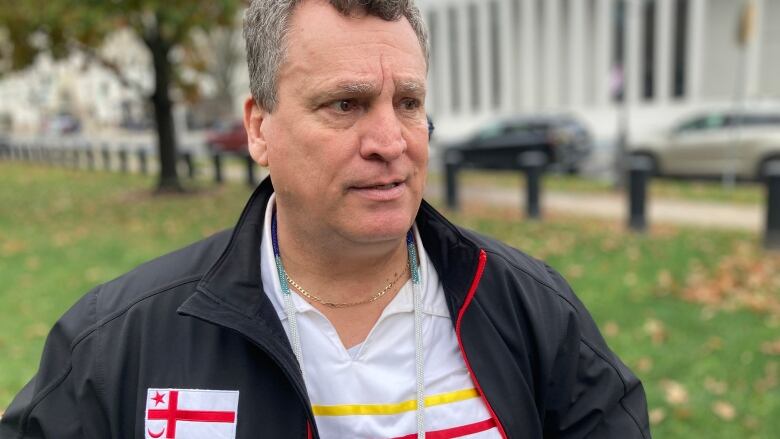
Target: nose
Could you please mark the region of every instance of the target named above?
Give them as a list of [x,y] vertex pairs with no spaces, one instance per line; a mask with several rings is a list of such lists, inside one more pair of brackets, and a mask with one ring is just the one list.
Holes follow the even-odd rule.
[[360,147],[361,156],[368,160],[380,160],[389,162],[401,156],[408,148],[402,132],[402,124],[392,104],[383,104],[372,107],[364,119]]

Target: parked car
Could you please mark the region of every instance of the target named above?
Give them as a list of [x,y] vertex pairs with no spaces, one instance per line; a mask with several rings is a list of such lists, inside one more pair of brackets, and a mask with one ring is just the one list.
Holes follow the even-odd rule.
[[217,124],[214,129],[208,132],[206,136],[206,142],[212,152],[226,152],[244,155],[248,154],[248,143],[247,134],[242,121],[232,121],[232,122]]
[[765,173],[765,169],[770,159],[780,159],[780,111],[713,111],[684,119],[668,132],[649,140],[632,145],[631,153],[644,156],[651,160],[653,171],[656,175],[691,177],[715,177],[729,173],[741,179],[761,179]]
[[593,147],[592,137],[582,123],[572,117],[558,115],[544,116],[516,117],[497,120],[478,130],[475,135],[463,142],[448,145],[444,147],[465,150],[472,150],[487,149],[515,154],[526,151],[539,151],[545,155],[549,166],[562,170],[568,173],[575,173],[579,171],[584,160],[590,153]]
[[44,120],[43,130],[45,133],[55,135],[63,135],[79,133],[81,130],[81,124],[80,120],[71,114],[61,113]]

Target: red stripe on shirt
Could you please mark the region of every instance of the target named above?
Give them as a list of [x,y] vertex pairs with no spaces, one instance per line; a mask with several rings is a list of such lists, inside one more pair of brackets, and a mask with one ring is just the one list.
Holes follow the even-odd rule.
[[[495,419],[491,418],[480,422],[451,428],[427,432],[425,435],[426,439],[447,439],[456,438],[485,431],[490,429],[496,427]],[[407,435],[395,438],[393,439],[413,439],[417,438],[417,433]]]

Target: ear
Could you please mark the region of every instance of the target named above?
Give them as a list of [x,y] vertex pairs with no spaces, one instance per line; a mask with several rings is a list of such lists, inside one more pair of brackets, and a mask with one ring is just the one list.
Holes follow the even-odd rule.
[[244,124],[247,135],[248,149],[251,156],[255,162],[264,167],[268,167],[268,148],[264,132],[264,124],[267,120],[268,113],[257,105],[250,95],[245,101],[244,106]]

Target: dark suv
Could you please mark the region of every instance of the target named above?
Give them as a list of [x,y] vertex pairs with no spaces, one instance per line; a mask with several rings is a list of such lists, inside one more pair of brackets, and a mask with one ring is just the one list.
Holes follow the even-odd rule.
[[[583,161],[590,153],[593,146],[592,137],[584,126],[574,118],[567,116],[531,116],[527,117],[517,117],[497,120],[487,125],[466,141],[455,144],[446,145],[446,149],[469,150],[482,150],[486,153],[495,152],[497,157],[507,157],[506,153],[517,154],[528,151],[537,151],[543,153],[549,166],[571,174],[579,171]],[[504,167],[499,164],[498,168],[511,167],[511,163]]]

